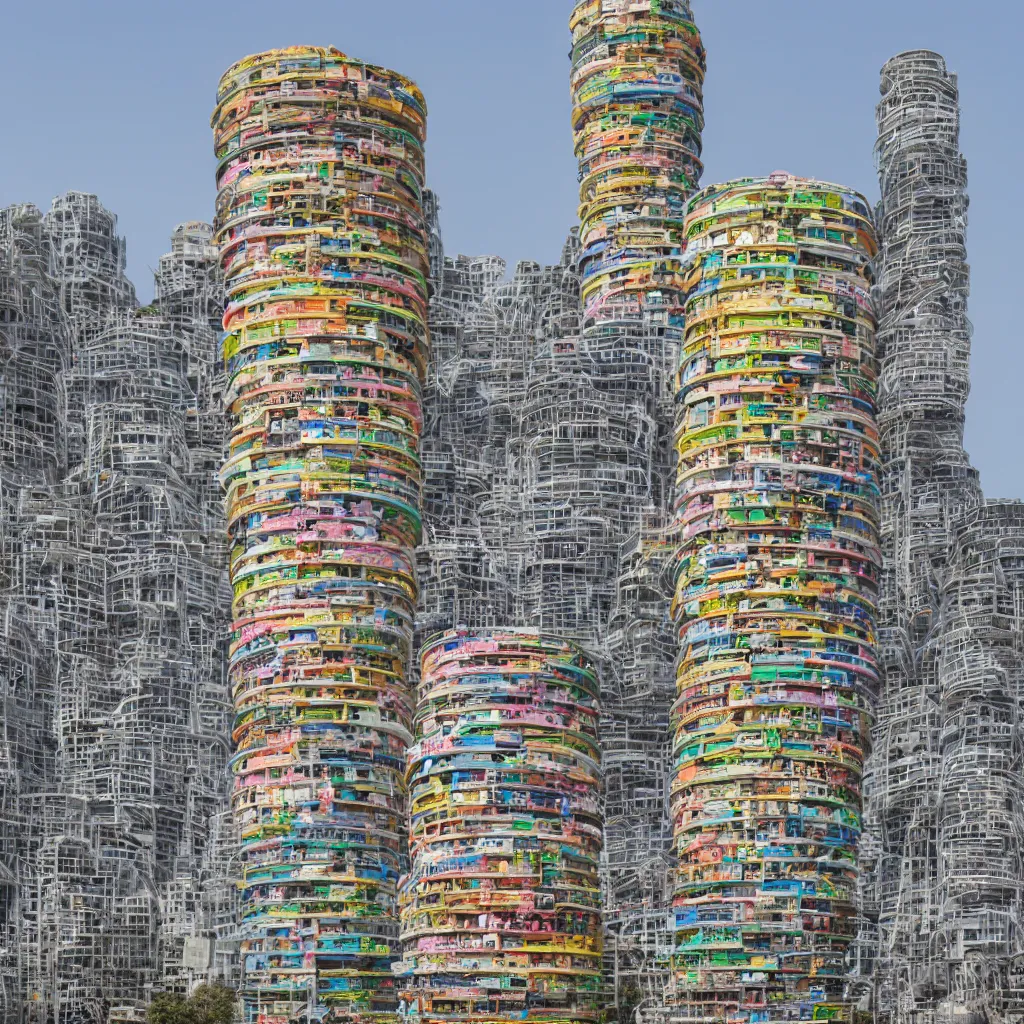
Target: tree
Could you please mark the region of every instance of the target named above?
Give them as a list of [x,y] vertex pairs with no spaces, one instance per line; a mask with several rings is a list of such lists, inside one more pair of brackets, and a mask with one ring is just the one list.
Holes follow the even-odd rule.
[[231,989],[219,984],[203,984],[187,999],[177,994],[160,994],[154,998],[147,1011],[147,1024],[233,1024],[235,1016],[235,994]]
[[186,999],[178,994],[164,993],[155,996],[147,1010],[147,1018],[148,1024],[189,1024]]
[[232,1024],[235,1017],[235,1004],[236,996],[234,991],[220,984],[203,984],[197,988],[188,1001],[190,1012],[190,1024]]

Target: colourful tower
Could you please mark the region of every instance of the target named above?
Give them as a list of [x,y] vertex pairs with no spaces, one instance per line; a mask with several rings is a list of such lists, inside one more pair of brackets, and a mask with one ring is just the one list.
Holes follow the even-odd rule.
[[398,1006],[390,963],[398,956],[397,881],[404,868],[406,748],[412,738],[413,701],[407,682],[416,598],[414,550],[419,538],[421,383],[427,352],[427,236],[422,207],[426,109],[413,82],[330,49],[299,47],[246,57],[222,77],[213,122],[218,163],[217,233],[227,286],[224,350],[233,433],[222,477],[227,493],[234,608],[230,669],[235,707],[235,814],[241,834],[243,993],[247,1021],[284,1022],[299,1017],[355,1021],[392,1020]]
[[705,56],[688,0],[579,0],[569,22],[573,35],[573,126],[580,171],[581,269],[586,320],[609,324],[638,319],[646,315],[662,320],[680,295],[681,280],[675,273],[685,242],[686,202],[699,183]]
[[683,1020],[850,1019],[844,1000],[845,956],[854,938],[861,779],[877,682],[874,626],[879,572],[875,334],[869,265],[877,246],[867,201],[842,187],[779,174],[706,188],[689,203],[686,334],[679,374],[677,514],[681,533],[675,608],[679,639],[672,812],[679,868],[675,902],[675,1016]]
[[409,752],[412,869],[402,888],[402,920],[405,945],[403,1013],[422,1022],[469,1020],[491,1024],[523,1020],[567,1024],[598,1020],[600,1007],[602,937],[598,872],[602,830],[598,736],[598,685],[595,667],[577,646],[536,630],[493,630],[474,636],[452,631],[430,642],[423,651],[421,692],[416,721],[417,743]]
[[700,183],[705,53],[688,0],[579,0],[571,16],[573,127],[580,179],[580,259],[583,322],[579,337],[554,344],[546,380],[532,384],[524,419],[537,437],[538,553],[533,572],[544,575],[544,595],[555,592],[571,615],[544,614],[543,625],[583,640],[603,652],[601,739],[606,775],[605,917],[608,979],[614,982],[614,1011],[627,1015],[631,1004],[660,1005],[667,980],[665,907],[671,887],[671,829],[667,813],[673,685],[671,625],[669,615],[671,576],[660,538],[669,521],[673,470],[674,375],[684,331],[684,259],[686,203]]

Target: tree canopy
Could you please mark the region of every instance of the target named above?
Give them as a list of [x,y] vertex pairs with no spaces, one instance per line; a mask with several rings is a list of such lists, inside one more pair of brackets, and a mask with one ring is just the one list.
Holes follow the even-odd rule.
[[158,995],[152,1001],[147,1011],[147,1024],[233,1024],[235,1016],[235,994],[231,989],[219,984],[202,984],[186,999],[183,995],[166,993]]

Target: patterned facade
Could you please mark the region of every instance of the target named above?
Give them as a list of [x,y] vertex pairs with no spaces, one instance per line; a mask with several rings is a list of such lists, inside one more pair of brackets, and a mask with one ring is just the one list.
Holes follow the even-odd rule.
[[879,681],[875,627],[880,572],[875,337],[870,264],[878,249],[869,207],[862,197],[838,186],[781,174],[708,187],[690,202],[685,341],[679,371],[677,510],[681,529],[675,607],[679,641],[672,803],[678,871],[675,899],[675,1017],[682,1020],[853,1020],[845,1002],[846,959],[857,932],[856,894],[862,811],[861,779]]
[[423,207],[425,105],[416,85],[392,72],[348,58],[336,50],[300,47],[247,57],[223,75],[214,120],[219,180],[217,230],[226,288],[224,356],[228,375],[226,399],[233,427],[224,468],[234,618],[228,666],[234,704],[234,810],[241,837],[243,999],[247,1021],[289,1021],[299,1014],[369,1021],[394,1019],[398,1005],[391,963],[398,953],[397,882],[405,867],[405,755],[412,738],[413,698],[408,679],[417,595],[415,550],[420,538],[422,383],[428,351],[427,312],[428,239]]
[[404,1012],[410,1019],[433,1022],[463,1019],[490,1021],[597,1021],[600,1015],[602,934],[599,871],[602,832],[597,671],[575,645],[535,630],[493,630],[477,636],[456,632],[444,634],[424,647],[416,739],[409,758],[411,871],[403,886]]

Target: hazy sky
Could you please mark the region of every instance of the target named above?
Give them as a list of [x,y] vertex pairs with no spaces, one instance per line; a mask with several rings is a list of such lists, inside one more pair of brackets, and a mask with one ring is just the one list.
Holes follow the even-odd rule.
[[[213,178],[209,121],[218,76],[233,61],[253,51],[299,43],[330,45],[408,74],[420,82],[430,106],[429,178],[442,203],[446,250],[553,261],[576,214],[576,176],[569,123],[567,22],[572,0],[325,0],[311,4],[280,0],[11,0],[3,5],[0,205],[27,200],[46,208],[54,195],[70,189],[94,191],[118,216],[129,243],[129,271],[144,301],[152,295],[150,272],[177,221],[211,217]],[[872,153],[879,67],[892,54],[910,48],[936,48],[960,75],[964,118],[963,148],[970,162],[972,315],[976,330],[967,444],[990,496],[1024,497],[1024,462],[1019,441],[1024,403],[1024,347],[1017,341],[1015,248],[1009,232],[1020,228],[1009,200],[1021,185],[1024,147],[1019,101],[1024,89],[1020,43],[1024,35],[1024,5],[1017,0],[848,0],[693,0],[710,58],[706,87],[705,182],[781,169],[838,181],[876,196]]]

